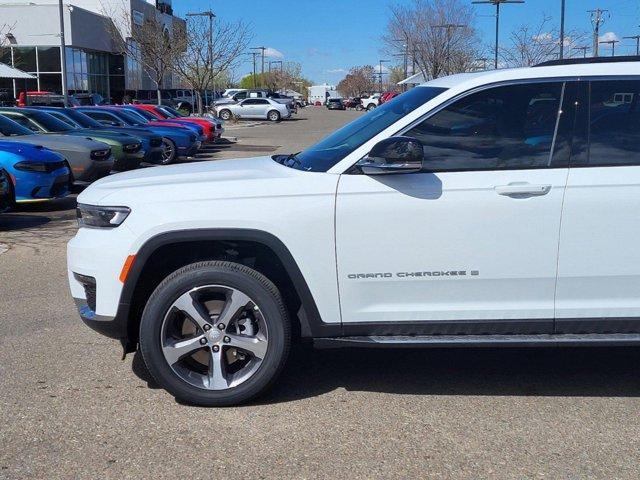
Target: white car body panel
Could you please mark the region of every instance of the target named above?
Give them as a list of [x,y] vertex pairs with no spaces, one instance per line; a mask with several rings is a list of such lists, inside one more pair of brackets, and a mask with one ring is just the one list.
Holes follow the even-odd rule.
[[[323,319],[329,323],[340,323],[340,317],[336,281],[333,219],[338,176],[300,171],[280,165],[269,157],[203,162],[127,172],[111,176],[95,183],[78,197],[78,202],[96,205],[127,205],[132,211],[121,227],[107,232],[82,228],[69,244],[69,270],[97,278],[99,286],[104,278],[108,287],[101,289],[96,314],[114,315],[122,288],[117,279],[127,255],[136,253],[151,238],[162,233],[180,230],[223,228],[252,229],[270,233],[282,241],[289,250],[305,278]],[[92,262],[89,253],[95,235],[105,237],[103,248],[99,248],[101,259]],[[107,248],[109,235],[121,235],[129,240],[118,239],[118,248]],[[124,229],[133,232],[133,237],[126,236]],[[180,196],[180,201],[176,201],[176,191]],[[73,293],[79,293],[78,285]]]
[[[127,172],[98,181],[79,196],[79,203],[131,207],[132,213],[121,227],[109,231],[81,229],[69,244],[69,277],[74,298],[85,296],[71,272],[94,276],[98,281],[97,315],[114,316],[122,288],[117,278],[127,255],[136,253],[149,239],[165,232],[198,229],[256,229],[275,235],[288,248],[303,274],[324,323],[395,322],[498,319],[505,320],[640,317],[640,255],[631,243],[637,236],[640,177],[640,167],[622,167],[454,172],[380,176],[352,175],[345,173],[380,141],[394,135],[459,94],[501,83],[541,79],[640,76],[640,63],[619,62],[526,68],[453,75],[425,84],[449,89],[389,126],[322,173],[305,172],[282,166],[267,157],[198,163]],[[551,186],[548,194],[519,200],[496,194],[496,187],[521,182]],[[469,271],[465,276],[429,276],[418,281],[396,276],[397,272]],[[356,274],[392,273],[392,277],[348,278]]]
[[[567,169],[428,173],[373,177],[361,175],[343,175],[339,183],[336,213],[336,239],[339,282],[343,322],[439,321],[485,319],[553,319],[559,227]],[[494,188],[514,182],[552,185],[547,195],[522,199],[499,195]],[[373,278],[357,278],[358,274],[384,274]],[[443,272],[465,272],[465,275],[439,275]],[[430,272],[434,276],[412,276],[416,272]]]

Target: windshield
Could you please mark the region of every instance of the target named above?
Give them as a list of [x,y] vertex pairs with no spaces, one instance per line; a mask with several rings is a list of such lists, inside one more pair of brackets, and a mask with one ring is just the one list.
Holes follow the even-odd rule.
[[33,132],[13,121],[1,115],[0,116],[0,135],[5,136],[9,136],[32,135]]
[[[133,112],[138,115],[141,116],[147,120],[153,121],[157,121],[158,117],[147,111],[143,109],[137,109]],[[129,111],[133,111],[130,108]]]
[[51,132],[63,132],[75,130],[73,129],[75,128],[49,114],[44,112],[30,112],[25,114],[25,116],[32,119],[43,127],[46,131]]
[[66,109],[59,112],[61,116],[62,115],[69,118],[74,122],[84,128],[103,128],[103,125],[98,122],[87,115],[77,110],[71,109]]
[[137,126],[145,126],[148,122],[143,116],[139,115],[137,111],[126,109],[120,109],[114,113],[125,121],[130,125]]
[[160,109],[170,117],[173,118],[178,118],[183,117],[183,115],[172,107],[164,106],[160,107]]
[[396,97],[392,101],[388,102],[353,121],[309,148],[295,155],[287,157],[282,163],[291,167],[309,171],[325,172],[373,137],[400,119],[446,90],[445,88],[427,87],[416,87]]

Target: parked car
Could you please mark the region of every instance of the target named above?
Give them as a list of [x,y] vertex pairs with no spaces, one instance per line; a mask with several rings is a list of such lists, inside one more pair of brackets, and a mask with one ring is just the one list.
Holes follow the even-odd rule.
[[0,114],[5,116],[36,133],[56,133],[92,139],[109,145],[114,159],[113,170],[124,171],[138,168],[145,155],[140,139],[124,133],[113,133],[95,130],[78,129],[42,110],[27,108],[0,108]]
[[177,160],[186,158],[195,155],[200,147],[200,143],[197,138],[196,134],[188,129],[178,126],[149,123],[146,119],[125,108],[109,107],[78,107],[78,110],[97,121],[109,126],[124,127],[143,127],[153,133],[163,136],[163,152],[160,164],[165,165],[172,163]]
[[222,94],[221,97],[225,98],[229,98],[241,91],[245,91],[247,89],[241,89],[234,88],[230,89],[226,89]]
[[125,105],[116,107],[124,109],[146,120],[150,125],[171,126],[178,128],[182,128],[190,130],[196,133],[197,137],[200,142],[206,141],[206,137],[204,133],[204,128],[192,122],[186,122],[179,120],[167,120],[163,119],[144,108],[141,108],[141,105]]
[[0,106],[14,106],[16,105],[16,101],[13,94],[12,89],[4,88],[0,88]]
[[14,206],[15,202],[15,194],[13,182],[12,178],[6,170],[0,168],[0,213],[5,212]]
[[64,107],[68,102],[69,106],[78,105],[77,101],[72,96],[68,97],[68,101],[66,102],[64,96],[50,91],[21,91],[18,97],[17,106],[21,107],[34,106],[51,106]]
[[234,117],[241,119],[266,119],[275,122],[285,119],[290,118],[291,112],[286,105],[277,102],[266,98],[249,98],[236,104],[223,105],[216,107],[216,114],[223,120],[228,120]]
[[351,97],[344,101],[344,103],[346,108],[362,109],[361,98],[359,97]]
[[162,161],[163,145],[163,141],[162,136],[154,133],[143,127],[130,127],[106,126],[98,122],[85,114],[74,108],[44,107],[29,107],[31,108],[45,111],[56,118],[67,123],[72,127],[79,129],[84,129],[90,138],[92,133],[96,134],[107,133],[118,133],[130,135],[140,140],[142,144],[143,161],[149,163],[158,163]]
[[370,110],[374,109],[375,108],[379,105],[380,98],[380,94],[376,93],[361,99],[361,102],[363,109]]
[[79,232],[68,244],[68,279],[81,317],[93,329],[120,340],[128,353],[138,348],[154,380],[181,401],[210,406],[230,405],[250,400],[270,386],[284,367],[294,331],[317,347],[568,346],[640,346],[640,249],[636,248],[640,183],[640,116],[635,102],[613,106],[611,100],[621,92],[640,95],[640,63],[611,59],[572,59],[531,68],[485,71],[439,78],[414,88],[296,154],[202,163],[127,173],[101,181],[78,196]]
[[[133,100],[133,104],[158,104],[157,91],[155,90],[139,90],[135,93],[135,97]],[[166,90],[161,90],[161,103],[164,105],[168,105],[174,107],[176,106],[176,102],[174,101],[170,92]]]
[[70,181],[70,168],[65,158],[61,155],[45,148],[25,143],[10,142],[0,141],[0,168],[6,171],[15,180],[14,193],[16,203],[23,203],[50,200],[63,197],[69,193]]
[[75,101],[74,104],[80,106],[93,106],[104,105],[108,103],[106,99],[101,95],[97,93],[74,93],[72,96]]
[[380,97],[379,103],[380,105],[389,101],[399,95],[399,93],[394,91],[388,91],[383,93]]
[[58,134],[37,134],[4,116],[0,114],[0,141],[28,143],[33,145],[42,146],[61,154],[68,162],[71,168],[71,181],[78,185],[86,185],[109,174],[113,168],[114,160],[109,145],[85,138]]
[[[219,137],[221,133],[221,123],[219,120],[206,119],[201,117],[183,116],[176,110],[171,107],[152,105],[137,105],[136,108],[142,109],[152,114],[156,120],[162,121],[165,120],[172,122],[177,122],[183,125],[187,124],[191,125],[195,124],[203,128],[204,141],[215,142]],[[216,129],[218,125],[220,129]]]
[[327,109],[332,110],[346,110],[346,108],[341,98],[329,98],[326,105]]

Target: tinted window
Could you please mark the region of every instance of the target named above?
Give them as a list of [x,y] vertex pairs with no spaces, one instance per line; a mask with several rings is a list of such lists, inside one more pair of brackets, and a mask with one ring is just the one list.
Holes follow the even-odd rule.
[[270,103],[266,100],[262,99],[259,99],[254,101],[256,105],[265,105]]
[[29,119],[23,116],[18,114],[4,112],[6,113],[2,113],[11,120],[17,123],[23,127],[35,132],[41,132],[40,128],[29,120]]
[[83,112],[87,115],[96,120],[101,121],[118,121],[118,119],[114,116],[107,112],[89,111],[85,112]]
[[640,165],[640,81],[614,81],[608,80],[591,82],[590,107],[590,122],[588,131],[589,145],[589,154],[582,157],[573,164],[577,166],[628,165]]
[[26,115],[34,120],[39,124],[43,126],[47,131],[54,132],[72,131],[74,128],[47,113],[43,112],[31,112]]
[[532,83],[534,84],[497,87],[466,96],[425,120],[404,134],[422,141],[425,153],[425,167],[430,171],[454,171],[539,168],[551,166],[550,153],[556,127],[563,89],[563,83]]
[[258,101],[253,99],[249,99],[242,102],[241,101],[241,105],[247,106],[254,105],[258,103]]
[[[426,86],[413,88],[398,97],[399,101],[385,104],[369,112],[343,127],[311,147],[283,161],[286,165],[304,170],[315,171],[326,171],[366,142],[408,114],[445,91],[446,89]],[[277,160],[281,159],[273,157]]]
[[3,117],[0,113],[0,134],[3,136],[29,135],[33,133],[32,132],[6,117]]
[[247,96],[247,92],[240,92],[236,94],[235,94],[233,98],[237,101],[240,100],[245,99]]

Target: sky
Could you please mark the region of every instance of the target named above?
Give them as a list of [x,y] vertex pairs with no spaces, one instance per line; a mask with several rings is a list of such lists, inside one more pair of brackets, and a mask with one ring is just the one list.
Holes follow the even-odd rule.
[[[382,51],[381,39],[389,17],[389,7],[396,4],[412,4],[412,0],[199,0],[174,0],[174,10],[182,17],[185,13],[212,9],[222,21],[236,21],[241,19],[250,24],[253,32],[252,46],[267,46],[270,50],[272,60],[294,61],[301,63],[305,76],[316,83],[338,83],[352,66],[377,65],[380,58],[387,58]],[[616,54],[635,53],[635,40],[622,40],[621,37],[640,34],[640,0],[566,0],[566,31],[576,29],[591,32],[590,16],[588,10],[597,8],[608,9],[610,16],[601,28],[603,39],[621,39],[616,46]],[[500,18],[501,44],[506,44],[511,31],[526,22],[538,23],[544,14],[552,18],[552,25],[558,29],[560,18],[560,0],[525,0],[524,4],[502,5]],[[476,26],[483,42],[492,46],[495,33],[495,7],[488,5],[472,5],[476,13]],[[252,71],[251,56],[247,54],[245,63],[238,68],[238,78]],[[610,46],[602,45],[602,55],[611,54]]]

